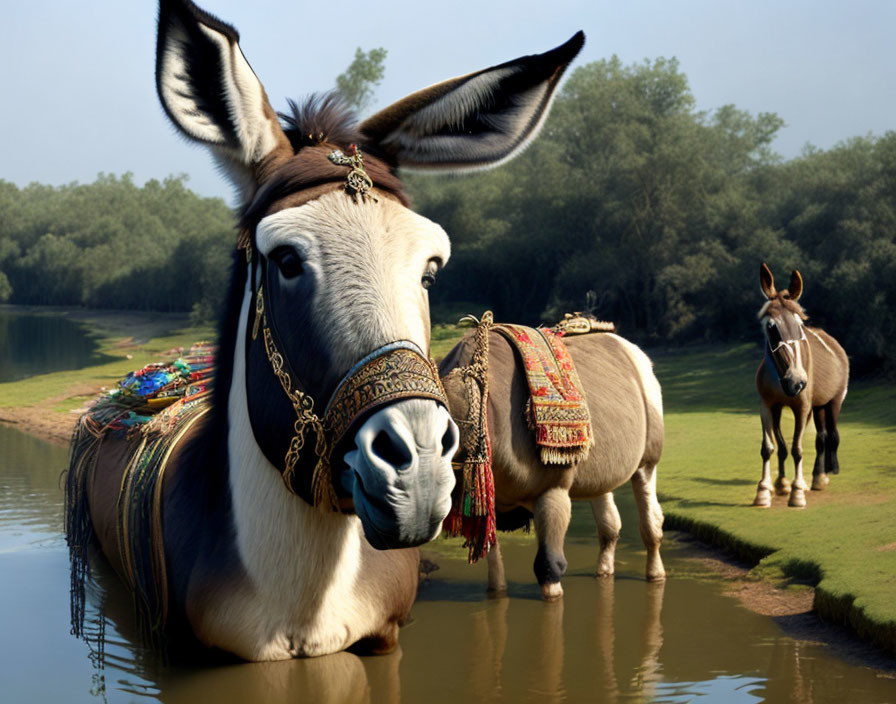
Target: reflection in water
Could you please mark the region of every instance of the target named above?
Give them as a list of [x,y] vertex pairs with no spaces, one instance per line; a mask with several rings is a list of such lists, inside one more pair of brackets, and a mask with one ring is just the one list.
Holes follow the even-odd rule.
[[[575,510],[566,552],[570,565],[561,603],[544,604],[530,570],[536,547],[531,541],[515,538],[503,541],[509,598],[487,600],[485,565],[467,566],[464,551],[446,554],[447,547],[428,548],[425,555],[439,564],[414,607],[413,620],[401,633],[401,651],[388,656],[360,658],[348,653],[319,659],[263,664],[214,663],[201,666],[166,666],[138,644],[129,595],[111,571],[96,569],[88,596],[88,620],[97,635],[105,628],[104,652],[94,652],[69,635],[68,562],[62,538],[60,471],[66,464],[67,451],[0,427],[0,649],[0,676],[4,701],[127,702],[263,701],[286,702],[447,702],[690,702],[792,701],[807,704],[896,701],[896,666],[884,671],[846,663],[827,648],[790,638],[770,619],[753,614],[721,594],[717,580],[691,577],[699,569],[674,542],[667,545],[663,554],[671,578],[663,585],[645,583],[641,576],[644,557],[633,507],[620,498],[624,527],[618,551],[616,579],[593,579],[597,547],[587,506]],[[97,620],[104,601],[106,619]]]

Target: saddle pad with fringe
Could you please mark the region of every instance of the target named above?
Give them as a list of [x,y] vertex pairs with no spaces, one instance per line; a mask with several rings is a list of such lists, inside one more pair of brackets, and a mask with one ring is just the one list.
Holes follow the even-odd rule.
[[167,613],[167,579],[161,517],[161,500],[164,475],[170,458],[180,442],[209,410],[214,370],[213,347],[197,344],[185,355],[172,362],[152,364],[125,376],[114,390],[99,398],[80,419],[73,438],[70,465],[66,483],[66,530],[72,564],[72,627],[75,635],[81,635],[84,615],[84,582],[88,576],[87,549],[93,533],[86,497],[86,485],[89,469],[98,465],[104,440],[126,444],[120,452],[113,451],[114,456],[127,458],[117,505],[117,539],[124,578],[132,590],[141,628],[149,641],[159,645]]
[[535,434],[536,443],[540,448],[541,461],[545,464],[573,464],[585,458],[593,444],[593,432],[586,397],[572,360],[561,338],[562,334],[543,328],[536,329],[514,324],[495,324],[494,329],[512,343],[521,356],[530,392],[530,398],[527,407],[527,419]]

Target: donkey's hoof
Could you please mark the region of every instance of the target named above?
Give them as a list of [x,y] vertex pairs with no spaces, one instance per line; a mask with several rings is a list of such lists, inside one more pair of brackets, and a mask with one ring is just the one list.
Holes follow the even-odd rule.
[[563,590],[561,584],[557,581],[552,583],[545,583],[541,585],[542,591],[542,596],[545,601],[550,602],[559,600],[563,595]]
[[795,507],[802,508],[806,506],[805,490],[800,488],[792,489],[788,503],[788,507]]
[[821,491],[825,489],[829,483],[829,479],[826,473],[823,472],[813,476],[813,479],[811,489],[817,491]]
[[605,568],[598,568],[597,573],[596,571],[595,578],[597,579],[614,578],[614,570]]
[[781,496],[786,496],[790,494],[791,490],[791,480],[784,478],[778,478],[775,483],[775,491],[776,495]]
[[772,504],[771,491],[767,489],[759,489],[753,502],[753,506],[758,507],[770,507]]

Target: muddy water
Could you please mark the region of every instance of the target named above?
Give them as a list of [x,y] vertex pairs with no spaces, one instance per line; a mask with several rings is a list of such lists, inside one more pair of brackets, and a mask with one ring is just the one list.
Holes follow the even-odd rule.
[[[486,600],[484,564],[468,568],[462,557],[441,546],[425,554],[440,566],[422,589],[411,623],[401,633],[401,651],[388,656],[363,659],[347,653],[320,659],[267,664],[229,664],[184,668],[166,667],[136,643],[127,595],[109,573],[99,569],[89,597],[93,630],[105,626],[105,656],[69,635],[68,561],[62,537],[60,471],[66,464],[66,450],[0,427],[0,701],[7,702],[400,702],[691,702],[896,702],[896,670],[871,667],[852,657],[842,658],[830,647],[796,639],[770,619],[753,614],[722,593],[721,581],[701,569],[684,546],[671,543],[663,549],[670,580],[664,585],[646,585],[641,576],[644,563],[631,503],[620,495],[625,531],[619,548],[616,580],[594,580],[591,575],[596,549],[588,511],[576,511],[567,552],[571,570],[564,581],[565,596],[561,603],[542,604],[530,570],[535,548],[525,537],[504,542],[510,588],[509,599]],[[96,611],[103,601],[107,617],[100,623]]]

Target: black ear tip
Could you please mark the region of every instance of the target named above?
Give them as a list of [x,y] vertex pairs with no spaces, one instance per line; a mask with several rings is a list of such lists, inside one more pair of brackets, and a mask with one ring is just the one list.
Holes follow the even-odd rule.
[[570,62],[581,50],[585,42],[585,35],[583,31],[579,30],[564,44],[559,49],[567,56]]

